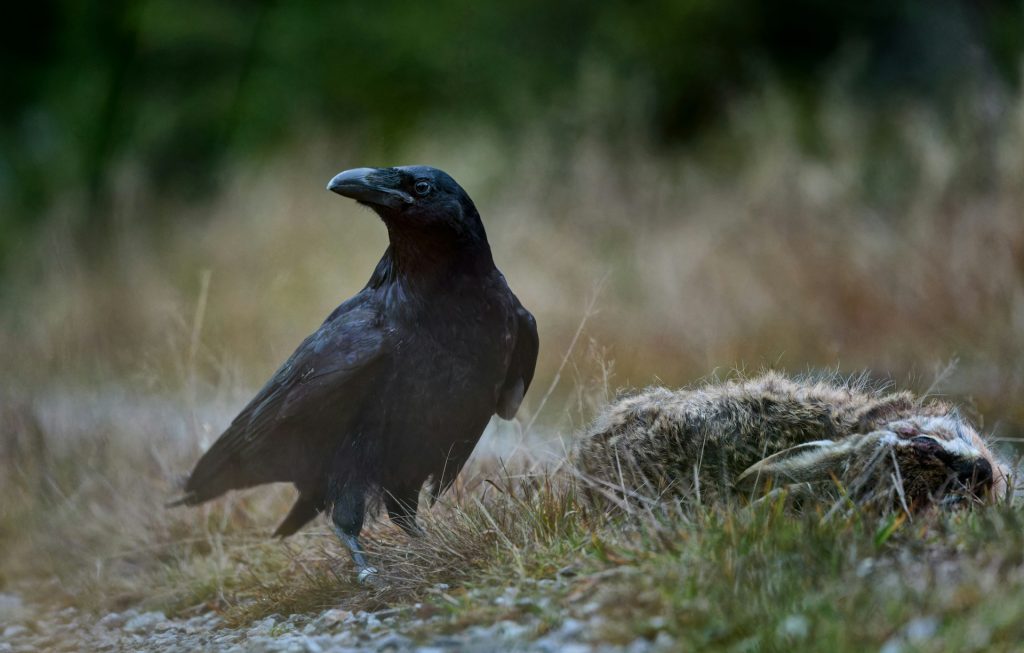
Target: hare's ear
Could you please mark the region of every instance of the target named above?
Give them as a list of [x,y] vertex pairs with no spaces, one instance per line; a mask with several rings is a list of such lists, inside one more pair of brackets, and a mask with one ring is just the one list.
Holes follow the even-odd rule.
[[875,430],[882,424],[889,421],[893,421],[913,411],[916,406],[914,395],[906,391],[886,395],[880,399],[872,402],[855,414],[856,427],[858,432],[867,433]]
[[761,460],[748,468],[739,475],[736,481],[736,488],[741,492],[755,492],[767,486],[778,487],[798,483],[812,483],[830,480],[841,475],[851,452],[851,444],[841,441],[822,440],[804,443],[776,453]]

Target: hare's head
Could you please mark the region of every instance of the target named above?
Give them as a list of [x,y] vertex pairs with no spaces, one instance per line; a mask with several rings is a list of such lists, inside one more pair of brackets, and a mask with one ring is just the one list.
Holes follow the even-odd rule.
[[743,472],[736,482],[741,490],[754,491],[759,485],[770,484],[776,486],[804,483],[838,482],[855,498],[873,499],[889,496],[914,508],[922,508],[935,503],[951,505],[966,501],[999,499],[1007,493],[1009,469],[995,457],[972,427],[954,412],[945,414],[912,416],[886,423],[870,433],[852,435],[844,439],[806,443],[765,458]]

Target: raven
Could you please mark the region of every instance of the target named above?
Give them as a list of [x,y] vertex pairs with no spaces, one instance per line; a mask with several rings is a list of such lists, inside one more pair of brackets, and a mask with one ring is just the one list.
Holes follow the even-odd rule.
[[480,215],[466,192],[447,174],[431,167],[357,168],[337,174],[326,188],[375,210],[387,228],[390,242],[365,288],[334,310],[277,371],[196,464],[176,505],[197,505],[229,491],[272,482],[292,482],[300,496],[274,535],[288,537],[328,508],[334,530],[351,552],[362,582],[377,572],[367,562],[358,539],[367,512],[382,501],[391,519],[411,536],[421,532],[415,520],[420,490],[429,480],[432,501],[450,486],[472,452],[492,414],[512,420],[533,378],[539,343],[534,317],[523,307],[495,266]]

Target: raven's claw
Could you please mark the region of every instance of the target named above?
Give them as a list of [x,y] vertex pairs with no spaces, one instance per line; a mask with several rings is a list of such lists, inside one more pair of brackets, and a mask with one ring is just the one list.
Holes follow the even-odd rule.
[[368,566],[360,569],[358,573],[357,579],[360,585],[371,587],[377,587],[382,586],[383,582],[379,575],[378,570],[374,567]]

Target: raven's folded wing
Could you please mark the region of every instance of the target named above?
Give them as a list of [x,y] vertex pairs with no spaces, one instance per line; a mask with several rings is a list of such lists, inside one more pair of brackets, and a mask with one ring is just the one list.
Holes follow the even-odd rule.
[[536,322],[532,314],[521,305],[513,294],[515,309],[515,332],[513,348],[504,382],[499,393],[498,400],[495,412],[504,419],[513,419],[533,378],[539,346],[539,341]]
[[387,332],[376,311],[364,306],[355,305],[334,313],[315,333],[308,337],[234,420],[221,436],[201,458],[186,483],[184,496],[177,502],[192,505],[214,498],[226,491],[268,482],[294,480],[293,476],[303,471],[290,469],[293,451],[307,452],[319,445],[319,441],[297,442],[299,438],[323,438],[322,429],[302,427],[326,423],[340,427],[349,411],[356,408],[367,374],[382,359]]

